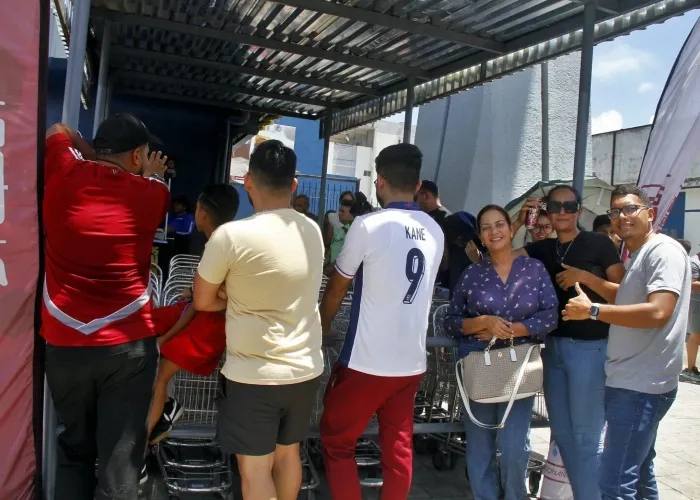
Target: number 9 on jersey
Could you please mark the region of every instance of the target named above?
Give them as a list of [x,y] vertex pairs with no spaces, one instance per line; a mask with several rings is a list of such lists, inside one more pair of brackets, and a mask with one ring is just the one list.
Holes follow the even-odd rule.
[[406,258],[405,271],[406,277],[409,282],[409,286],[404,297],[403,302],[405,304],[412,304],[418,291],[419,286],[423,278],[425,270],[425,258],[423,253],[417,248],[412,248],[408,253]]

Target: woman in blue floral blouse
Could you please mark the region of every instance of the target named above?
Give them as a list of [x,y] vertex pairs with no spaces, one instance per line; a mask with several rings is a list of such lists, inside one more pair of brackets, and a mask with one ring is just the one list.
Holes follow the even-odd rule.
[[[445,318],[445,329],[455,337],[460,339],[459,356],[464,357],[472,353],[484,351],[493,337],[498,338],[493,348],[507,347],[512,339],[515,344],[541,342],[546,335],[558,326],[558,302],[554,287],[543,264],[537,260],[517,254],[512,249],[512,225],[508,214],[501,206],[489,205],[481,210],[477,218],[477,227],[480,239],[488,250],[488,257],[468,267],[462,275]],[[534,401],[534,397],[515,401],[504,427],[498,431],[480,428],[465,415],[467,472],[475,500],[499,500],[498,472],[496,468],[496,450],[500,451],[500,479],[506,500],[522,500],[527,497],[525,479],[530,449],[528,437]],[[487,425],[498,425],[508,403],[483,404],[470,401],[470,408],[476,419]]]

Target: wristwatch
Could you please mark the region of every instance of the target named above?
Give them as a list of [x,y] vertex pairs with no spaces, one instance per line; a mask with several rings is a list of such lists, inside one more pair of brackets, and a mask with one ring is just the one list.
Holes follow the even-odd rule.
[[589,313],[590,319],[593,320],[598,320],[599,310],[600,305],[595,303],[593,303],[590,308]]

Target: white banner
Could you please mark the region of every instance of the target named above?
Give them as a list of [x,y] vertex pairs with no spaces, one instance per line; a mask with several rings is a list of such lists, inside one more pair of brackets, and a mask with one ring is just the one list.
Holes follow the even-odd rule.
[[682,185],[694,166],[700,164],[700,19],[695,25],[684,45],[672,69],[659,102],[639,176],[638,185],[647,191],[651,199],[651,205],[658,211],[653,225],[658,232],[662,228],[681,189]]

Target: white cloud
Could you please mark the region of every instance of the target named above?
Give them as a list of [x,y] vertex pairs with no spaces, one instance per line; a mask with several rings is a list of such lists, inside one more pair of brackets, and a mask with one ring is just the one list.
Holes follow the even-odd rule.
[[592,118],[591,127],[592,134],[596,134],[608,132],[621,129],[623,125],[623,117],[621,113],[616,110],[612,109],[604,112]]
[[637,74],[644,70],[654,66],[654,59],[652,54],[643,50],[634,47],[627,44],[615,44],[609,46],[610,50],[602,51],[598,51],[594,57],[592,75],[595,79],[605,82],[609,82],[622,75],[631,74]]
[[651,91],[655,88],[655,84],[648,82],[642,82],[638,87],[638,93],[641,94]]

